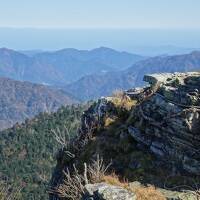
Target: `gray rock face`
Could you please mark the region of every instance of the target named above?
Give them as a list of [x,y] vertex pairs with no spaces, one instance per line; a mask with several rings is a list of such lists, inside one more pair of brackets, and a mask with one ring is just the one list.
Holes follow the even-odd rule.
[[190,72],[186,73],[164,73],[150,74],[144,75],[143,81],[147,82],[152,85],[159,83],[165,84],[171,80],[177,79],[177,78],[181,80],[182,80],[188,77],[195,76],[199,76],[199,73],[197,72]]
[[157,84],[158,82],[165,83],[165,82],[167,79],[172,77],[172,74],[170,73],[161,73],[159,74],[155,74],[145,75],[143,79],[144,81],[149,83],[150,84]]
[[85,192],[86,194],[84,198],[83,196],[83,200],[136,200],[136,196],[134,193],[130,192],[127,190],[123,188],[116,186],[111,185],[104,183],[97,183],[95,184],[89,184],[85,186]]
[[200,96],[200,73],[177,73],[173,74],[158,74],[145,76],[143,80],[149,81],[152,94],[145,98],[145,94],[143,101],[135,108],[133,116],[135,120],[132,126],[129,126],[128,131],[131,136],[138,142],[148,147],[151,152],[164,159],[175,164],[178,168],[194,174],[200,174]]
[[[134,122],[128,126],[128,132],[140,145],[145,146],[153,153],[164,160],[173,165],[175,165],[178,171],[186,171],[195,174],[200,174],[200,93],[200,73],[194,72],[188,73],[176,73],[172,74],[168,73],[148,75],[144,76],[144,80],[149,81],[150,86],[146,88],[126,91],[126,94],[132,99],[138,101],[138,105],[133,110],[131,114]],[[82,124],[84,129],[93,129],[93,127],[103,126],[105,117],[115,112],[114,107],[109,97],[101,99],[89,110],[85,113],[84,119]]]
[[85,132],[90,132],[92,129],[93,131],[97,128],[104,125],[104,120],[105,116],[109,113],[113,113],[117,111],[115,109],[112,102],[111,101],[112,97],[106,97],[108,98],[103,98],[99,99],[97,103],[96,103],[86,111],[84,113],[82,117],[82,131]]

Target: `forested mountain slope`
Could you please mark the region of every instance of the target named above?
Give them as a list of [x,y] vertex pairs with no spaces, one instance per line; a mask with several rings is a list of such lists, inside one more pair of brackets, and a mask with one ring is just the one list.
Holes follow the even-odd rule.
[[83,111],[88,105],[82,106],[69,106],[60,108],[56,113],[48,114],[41,114],[31,120],[27,120],[23,125],[15,125],[13,128],[0,132],[0,179],[13,186],[19,186],[23,188],[21,192],[22,197],[20,199],[26,200],[31,199],[48,199],[47,189],[51,174],[56,162],[55,155],[62,146],[56,141],[55,136],[52,131],[55,131],[57,134],[67,138],[67,131],[69,131],[71,138],[76,133],[80,122],[80,117]]
[[22,122],[28,118],[32,118],[41,112],[54,112],[63,105],[67,105],[72,104],[77,102],[75,99],[66,93],[51,88],[43,85],[35,84],[28,82],[21,82],[6,78],[0,78],[0,130],[10,127],[18,122]]

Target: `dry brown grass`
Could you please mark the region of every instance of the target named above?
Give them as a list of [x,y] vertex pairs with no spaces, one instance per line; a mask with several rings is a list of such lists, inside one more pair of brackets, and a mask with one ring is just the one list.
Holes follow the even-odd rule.
[[137,199],[138,200],[166,200],[166,198],[162,195],[164,194],[160,193],[157,189],[156,191],[156,188],[152,186],[146,187],[142,187],[142,186],[135,189],[131,189],[136,193]]
[[87,170],[88,178],[91,183],[95,183],[102,182],[102,180],[111,164],[111,162],[107,165],[105,165],[103,159],[98,157],[100,156],[98,155],[97,154],[97,159],[92,161],[92,163],[88,166]]
[[126,110],[130,110],[135,104],[136,106],[137,101],[135,100],[130,99],[130,97],[126,95],[123,91],[119,90],[117,90],[113,92],[112,97],[113,97],[112,100],[113,104],[117,107],[125,108]]
[[140,186],[136,188],[132,188],[126,180],[121,181],[119,177],[114,173],[110,174],[112,175],[107,175],[103,177],[102,181],[107,183],[108,184],[118,186],[126,189],[130,191],[135,193],[137,197],[137,200],[166,200],[166,199],[163,195],[163,194],[159,192],[156,188],[152,186],[146,187]]
[[111,185],[113,185],[125,188],[127,189],[129,187],[128,182],[127,183],[124,179],[124,181],[120,181],[119,177],[114,173],[110,174],[112,175],[106,175],[103,177],[101,181]]
[[85,180],[83,175],[79,174],[75,167],[75,172],[72,174],[71,175],[68,169],[64,174],[65,178],[63,183],[59,185],[57,189],[50,192],[56,194],[61,198],[64,198],[72,200],[77,200],[81,199],[81,197],[84,192],[84,185]]
[[63,183],[58,186],[57,188],[53,188],[49,190],[49,194],[54,194],[61,198],[66,199],[73,200],[77,200],[81,199],[81,198],[84,193],[84,186],[89,183],[96,183],[101,182],[101,181],[105,175],[105,174],[111,163],[107,164],[109,165],[104,165],[104,163],[103,159],[98,156],[100,155],[97,155],[97,159],[93,160],[91,164],[87,166],[86,162],[85,164],[84,162],[84,172],[80,173],[77,169],[75,165],[74,164],[74,169],[71,173],[68,169],[62,173],[64,173],[64,179]]
[[104,126],[107,127],[114,123],[116,119],[114,119],[109,117],[108,116],[105,120]]
[[136,105],[137,102],[135,100],[131,100],[129,97],[125,96],[123,98],[113,97],[112,99],[112,103],[117,107],[125,108],[125,109],[129,111],[134,105]]

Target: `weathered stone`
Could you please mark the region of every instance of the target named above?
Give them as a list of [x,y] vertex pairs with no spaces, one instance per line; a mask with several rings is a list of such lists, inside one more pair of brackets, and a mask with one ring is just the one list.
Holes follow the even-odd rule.
[[197,200],[197,195],[194,195],[196,194],[192,191],[179,192],[177,191],[172,191],[164,189],[160,189],[159,187],[158,191],[159,191],[165,196],[167,200]]
[[[186,73],[164,73],[150,74],[144,75],[144,76],[143,80],[151,85],[153,85],[159,83],[167,84],[169,82],[173,83],[175,80],[179,79],[179,83],[183,83],[184,78],[185,80],[186,78],[187,83],[191,84],[196,85],[199,80],[199,77],[200,73],[198,72],[190,72]],[[196,77],[192,79],[187,79],[189,77]]]
[[200,73],[194,73],[154,74],[145,76],[144,80],[149,82],[152,89],[157,83],[158,87],[153,92],[152,96],[146,100],[144,99],[140,105],[136,108],[133,114],[135,121],[128,129],[129,133],[137,142],[147,146],[151,152],[169,162],[172,161],[177,161],[178,164],[182,163],[182,169],[188,172],[200,175],[200,157],[196,152],[200,152],[200,92]]
[[159,73],[161,74],[157,74],[145,75],[143,79],[144,81],[150,83],[148,84],[154,85],[160,82],[161,83],[165,83],[167,79],[171,79],[172,78],[172,74],[168,73]]
[[150,150],[154,153],[160,156],[164,156],[164,154],[165,154],[163,150],[164,148],[164,144],[160,142],[156,141],[152,142],[152,143],[150,147]]
[[129,128],[128,126],[128,131],[131,136],[138,142],[141,142],[147,145],[150,145],[151,143],[151,141],[146,138],[145,139],[145,135],[144,137],[137,128],[130,126]]
[[190,158],[186,156],[184,158],[183,167],[184,169],[191,173],[198,174],[199,174],[200,170],[200,164],[197,160]]
[[[197,196],[194,191],[173,191],[169,189],[157,188],[155,189],[162,194],[167,200],[197,200]],[[134,181],[134,182],[129,183],[130,188],[134,189],[132,190],[137,189],[145,186],[143,185],[139,182],[138,181]],[[153,186],[149,184],[148,186]]]
[[117,186],[110,185],[105,183],[98,183],[94,184],[87,184],[85,187],[85,195],[83,198],[83,200],[87,200],[90,198],[97,200],[136,200],[136,196],[133,192],[129,192],[129,191],[121,187]]
[[142,88],[133,88],[135,89],[131,89],[125,92],[125,94],[132,98],[133,99],[138,99],[138,95],[139,95],[145,90]]

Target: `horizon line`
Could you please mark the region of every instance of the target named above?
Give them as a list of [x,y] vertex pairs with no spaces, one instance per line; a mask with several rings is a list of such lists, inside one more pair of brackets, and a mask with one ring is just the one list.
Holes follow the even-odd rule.
[[192,30],[196,31],[200,31],[200,27],[192,27],[188,28],[180,27],[40,27],[22,26],[0,26],[0,29],[18,29],[41,30],[181,30],[188,30],[188,31]]

